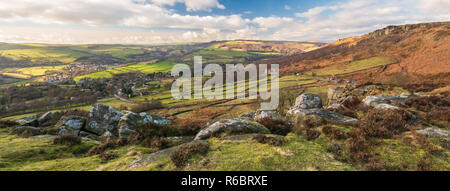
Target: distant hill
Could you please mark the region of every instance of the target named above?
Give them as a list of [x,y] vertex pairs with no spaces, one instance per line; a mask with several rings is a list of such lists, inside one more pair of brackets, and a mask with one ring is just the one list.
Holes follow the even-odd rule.
[[277,54],[284,55],[290,55],[298,53],[308,52],[317,49],[327,43],[315,42],[305,42],[283,41],[261,41],[239,40],[234,41],[228,41],[214,44],[213,47],[223,50],[242,51],[256,52]]

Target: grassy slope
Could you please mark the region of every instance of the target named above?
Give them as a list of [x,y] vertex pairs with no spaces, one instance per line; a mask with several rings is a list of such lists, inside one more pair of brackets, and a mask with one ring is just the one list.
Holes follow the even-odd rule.
[[7,57],[16,60],[30,59],[32,61],[43,61],[56,62],[69,63],[73,62],[77,59],[84,56],[88,56],[92,55],[86,52],[76,51],[64,48],[49,48],[35,47],[28,49],[18,49],[2,50],[0,53],[1,56]]
[[97,79],[102,78],[112,78],[114,74],[118,74],[134,72],[141,72],[145,74],[148,74],[158,72],[170,72],[171,68],[177,63],[162,61],[164,62],[152,63],[154,64],[145,63],[141,63],[125,66],[118,67],[109,69],[104,71],[92,73],[74,78],[75,82],[85,78]]
[[366,59],[350,62],[349,64],[343,65],[339,65],[338,68],[333,67],[333,66],[318,70],[316,75],[323,76],[332,75],[345,74],[349,73],[363,70],[379,66],[388,65],[393,63],[394,62],[392,58],[388,57],[374,57]]

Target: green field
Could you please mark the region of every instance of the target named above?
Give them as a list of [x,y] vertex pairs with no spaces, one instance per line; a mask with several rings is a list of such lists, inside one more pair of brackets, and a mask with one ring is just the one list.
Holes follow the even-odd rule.
[[114,68],[109,69],[101,72],[97,72],[81,76],[74,78],[75,82],[85,78],[95,79],[104,78],[112,78],[114,74],[119,74],[135,72],[140,72],[146,74],[148,74],[158,72],[170,72],[173,66],[178,63],[163,61],[164,62],[152,63],[140,63],[126,66],[122,66]]
[[71,63],[78,59],[78,58],[91,55],[90,53],[73,50],[65,48],[51,48],[34,47],[26,49],[18,49],[0,50],[0,56],[6,57],[15,60],[23,60],[28,59],[34,62],[41,62],[43,61],[54,62]]
[[68,66],[66,65],[59,65],[57,66],[39,66],[35,67],[15,68],[8,68],[2,69],[1,68],[0,73],[10,76],[9,73],[10,74],[16,74],[16,76],[11,76],[12,77],[21,78],[25,78],[25,79],[37,76],[41,76],[45,74],[47,73],[45,72],[63,72],[63,69]]
[[144,52],[142,49],[142,47],[136,46],[122,46],[104,45],[97,45],[99,46],[92,47],[88,47],[88,49],[94,53],[99,54],[97,53],[108,54],[114,57],[119,58],[126,60],[130,58],[127,57],[130,55],[139,54],[143,54]]
[[379,66],[388,65],[394,63],[393,59],[389,57],[373,57],[367,59],[355,61],[352,62],[343,66],[343,68],[335,69],[326,68],[315,71],[319,76],[336,75],[340,74],[344,74],[353,72],[367,69]]

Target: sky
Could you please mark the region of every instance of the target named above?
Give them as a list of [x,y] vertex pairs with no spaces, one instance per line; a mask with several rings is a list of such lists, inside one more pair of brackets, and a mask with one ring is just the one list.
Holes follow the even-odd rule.
[[0,0],[0,42],[19,43],[80,44],[149,44],[195,42],[204,42],[216,40],[232,40],[237,39],[260,40],[317,41],[330,42],[347,37],[364,34],[389,25],[410,24],[425,22],[450,21],[450,0],[307,0]]

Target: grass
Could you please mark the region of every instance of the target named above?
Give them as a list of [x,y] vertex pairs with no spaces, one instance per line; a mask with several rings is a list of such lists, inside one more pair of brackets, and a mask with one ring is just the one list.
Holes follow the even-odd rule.
[[82,79],[88,78],[92,79],[107,78],[112,78],[114,74],[120,74],[134,72],[141,72],[145,74],[147,74],[159,72],[170,72],[172,68],[172,67],[177,64],[173,62],[163,61],[164,62],[152,63],[140,63],[126,66],[122,66],[114,68],[109,69],[104,71],[92,73],[74,78],[75,81],[78,81]]
[[450,170],[450,165],[448,162],[448,158],[446,157],[443,159],[433,155],[427,155],[427,152],[421,148],[405,144],[403,141],[399,140],[389,139],[385,139],[379,146],[375,148],[373,152],[377,154],[380,158],[382,162],[387,170],[416,170],[419,164],[423,158],[428,157],[431,163],[431,170],[442,170],[446,171]]
[[133,46],[128,47],[118,46],[114,46],[110,47],[100,46],[99,49],[93,50],[94,53],[98,53],[109,54],[114,57],[123,59],[125,60],[129,59],[128,56],[130,55],[139,54],[143,54],[144,52],[141,47],[131,47]]
[[57,66],[45,66],[35,67],[21,68],[16,71],[23,73],[22,74],[33,76],[39,76],[43,75],[47,72],[53,71],[58,72],[62,72],[65,67],[67,67],[67,65],[61,65]]
[[47,73],[45,72],[63,72],[63,69],[68,66],[66,65],[61,65],[57,66],[39,66],[35,67],[15,68],[7,68],[0,70],[0,74],[1,73],[8,76],[21,79],[28,79],[37,76],[41,76],[45,74]]
[[[54,145],[51,141],[42,139],[30,138],[21,138],[14,135],[7,135],[7,129],[2,129],[0,132],[0,170],[61,170],[69,168],[73,170],[85,170],[93,166],[96,160],[86,159],[80,156],[96,143],[92,142],[85,142],[79,145],[71,146],[71,147],[63,145]],[[56,163],[59,163],[59,168],[54,168]],[[62,164],[61,161],[67,161]]]
[[0,84],[5,84],[18,83],[24,81],[21,79],[19,79],[6,76],[2,75],[0,75]]
[[327,68],[316,71],[317,75],[322,76],[333,75],[344,74],[353,72],[367,69],[379,66],[388,65],[393,63],[394,61],[392,58],[388,57],[373,57],[367,59],[355,61],[345,65],[339,65],[343,67],[341,68]]
[[[220,140],[216,138],[210,139],[210,150],[205,156],[196,155],[189,161],[189,165],[183,170],[222,171],[231,171],[235,170],[244,171],[248,170],[255,171],[280,171],[323,170],[323,171],[332,170],[356,170],[355,168],[346,164],[337,161],[330,155],[319,145],[308,141],[293,134],[289,134],[286,138],[286,142],[284,146],[278,147],[258,143],[250,138],[240,141]],[[176,170],[175,165],[166,157],[164,157],[142,169],[144,170]]]
[[0,171],[79,171],[102,170],[127,170],[127,165],[142,154],[151,153],[150,149],[139,146],[127,146],[118,148],[112,151],[118,155],[118,158],[105,162],[100,159],[98,155],[88,156],[85,153],[93,146],[98,143],[91,141],[82,142],[80,145],[70,146],[53,144],[51,140],[32,138],[22,138],[8,134],[9,130],[7,129],[0,129]]
[[29,59],[32,61],[42,61],[55,62],[70,63],[74,62],[78,58],[86,56],[90,56],[91,54],[84,52],[69,49],[65,48],[52,48],[44,47],[46,48],[37,47],[26,49],[14,49],[4,50],[0,51],[0,55],[6,57],[16,60],[20,60]]

